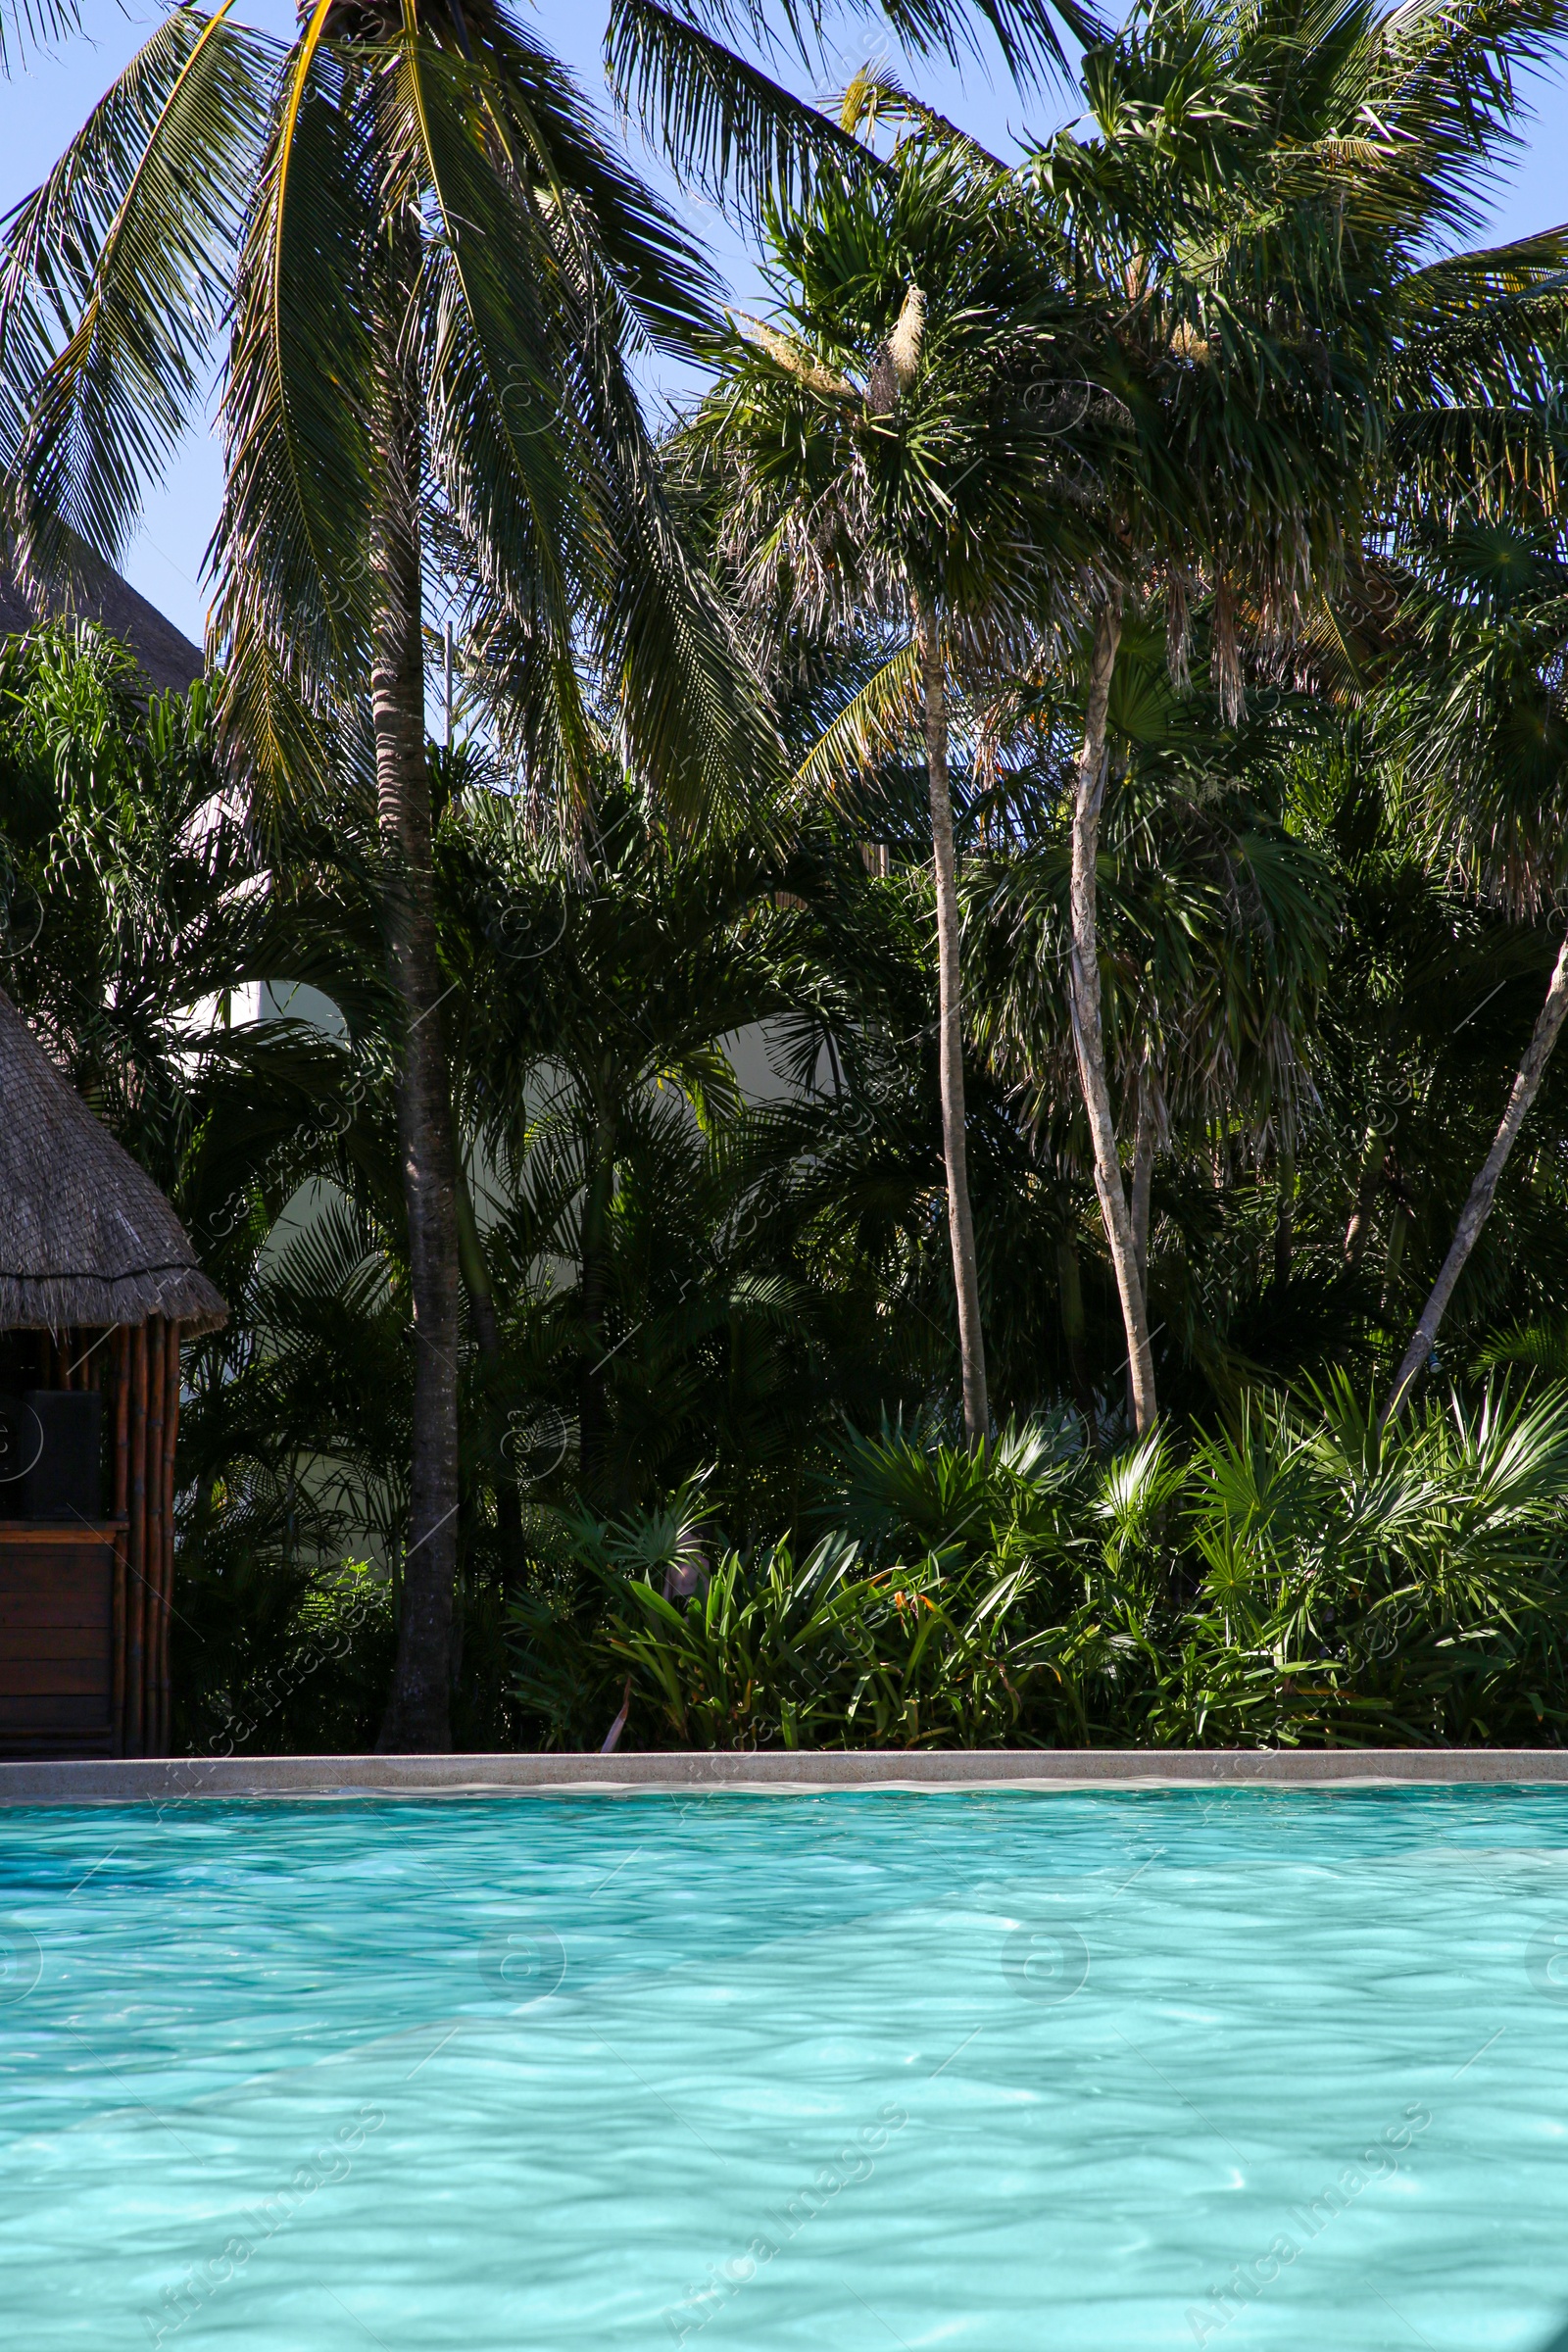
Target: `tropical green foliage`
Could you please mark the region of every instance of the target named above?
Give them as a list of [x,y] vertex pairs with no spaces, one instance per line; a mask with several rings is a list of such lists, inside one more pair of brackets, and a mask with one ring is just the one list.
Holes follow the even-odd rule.
[[[754,1745],[1551,1740],[1564,1737],[1568,1068],[1545,1054],[1439,1326],[1422,1318],[1558,969],[1568,768],[1562,234],[1455,260],[1517,118],[1517,75],[1560,36],[1559,0],[1322,16],[1148,0],[1112,37],[1081,15],[1080,117],[1010,169],[885,74],[858,74],[836,124],[738,52],[766,12],[616,0],[609,48],[621,87],[762,239],[779,307],[722,322],[703,255],[626,168],[557,63],[499,6],[376,15],[322,2],[287,48],[199,12],[170,16],[6,233],[0,288],[0,450],[19,555],[42,567],[78,533],[112,556],[197,398],[214,333],[231,327],[212,683],[150,701],[126,652],[61,625],[0,651],[0,980],[97,1110],[172,1195],[233,1316],[186,1357],[175,1678],[188,1744],[366,1743],[393,1647],[456,1587],[452,1635],[423,1642],[418,1720],[470,1744]],[[424,585],[458,618],[464,724],[445,750],[423,741]],[[710,371],[662,446],[642,420],[631,369],[647,338]],[[1046,0],[981,8],[1022,73],[1062,71]],[[886,8],[916,56],[962,40],[961,10]],[[1086,1076],[1085,893],[1092,893],[1102,1085]],[[1421,1393],[1379,1416],[1413,1330]],[[808,7],[779,20],[808,56],[823,28]],[[971,1285],[985,1348],[956,1344]]]
[[675,1511],[615,1527],[575,1519],[559,1532],[575,1590],[569,1610],[536,1596],[516,1612],[521,1698],[550,1738],[575,1742],[609,1722],[617,1676],[632,1698],[629,1737],[651,1746],[1230,1745],[1558,1741],[1568,1727],[1568,1391],[1526,1399],[1490,1388],[1469,1414],[1435,1403],[1380,1435],[1374,1402],[1341,1380],[1303,1408],[1254,1395],[1232,1426],[1199,1438],[1182,1459],[1164,1434],[1100,1460],[1066,1427],[1007,1430],[983,1456],[895,1431],[846,1448],[836,1490],[819,1513],[833,1525],[807,1552],[782,1542],[717,1558],[705,1591],[684,1603],[665,1598],[652,1573],[688,1534]]
[[[1122,1413],[1114,1297],[1074,1148],[1072,1098],[976,1081],[979,1196],[1002,1393],[1051,1416],[971,1455],[939,1440],[955,1378],[932,1069],[929,890],[915,868],[868,873],[853,826],[807,828],[789,850],[679,851],[645,802],[610,790],[587,872],[514,801],[470,776],[440,820],[444,957],[462,998],[458,1093],[497,1330],[494,1352],[465,1343],[461,1716],[468,1739],[602,1740],[632,1675],[628,1740],[1351,1737],[1556,1736],[1554,1448],[1471,1390],[1467,1352],[1555,1370],[1568,1301],[1558,1270],[1560,1079],[1498,1202],[1446,1360],[1471,1399],[1466,1436],[1444,1405],[1391,1435],[1369,1505],[1352,1501],[1376,1436],[1343,1385],[1324,1408],[1268,1395],[1352,1361],[1357,1398],[1397,1341],[1453,1205],[1552,949],[1545,927],[1489,910],[1402,815],[1410,787],[1360,719],[1295,721],[1288,700],[1250,723],[1263,735],[1239,835],[1222,802],[1159,798],[1138,818],[1139,752],[1107,839],[1136,877],[1148,821],[1177,827],[1106,924],[1110,960],[1135,992],[1153,953],[1206,985],[1239,904],[1268,958],[1301,927],[1286,1026],[1312,1085],[1287,1208],[1277,1155],[1236,1074],[1186,1090],[1157,1176],[1152,1275],[1172,1414],[1154,1451],[1115,1453]],[[268,895],[249,888],[245,836],[225,837],[201,736],[203,703],[138,705],[113,649],[67,633],[11,654],[2,743],[13,988],[114,1126],[172,1189],[236,1316],[193,1354],[184,1419],[179,1672],[189,1737],[209,1739],[258,1677],[288,1680],[304,1619],[365,1542],[395,1572],[408,1454],[407,1277],[393,1160],[386,993],[353,972],[368,916],[351,860],[313,864],[307,838]],[[1006,857],[983,787],[965,812],[977,997],[1048,1038],[1051,906],[1049,850]],[[213,1019],[210,1000],[256,968],[311,974],[354,1025]],[[682,1518],[660,1499],[704,1465],[710,1582],[700,1618],[665,1605],[661,1581]],[[594,1310],[581,1272],[600,1101],[614,1103]],[[729,1040],[761,1016],[782,1092],[759,1102],[737,1083]],[[340,1713],[303,1731],[281,1706],[265,1722],[306,1742],[360,1738]],[[1219,999],[1247,1037],[1245,960]],[[225,858],[219,892],[169,842]],[[1478,1522],[1471,1488],[1487,1464],[1502,1506]],[[1164,881],[1174,926],[1168,950],[1150,927]],[[597,1458],[583,1462],[583,1396],[594,1396]],[[1346,1228],[1361,1203],[1365,1246],[1347,1266]],[[1202,855],[1183,880],[1182,826]]]

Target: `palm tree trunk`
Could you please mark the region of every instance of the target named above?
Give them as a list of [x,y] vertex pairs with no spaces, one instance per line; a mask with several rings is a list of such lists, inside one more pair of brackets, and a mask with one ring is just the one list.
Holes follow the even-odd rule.
[[1358,1270],[1363,1260],[1388,1152],[1389,1135],[1375,1130],[1368,1140],[1358,1180],[1356,1197],[1345,1238],[1344,1254],[1346,1265],[1352,1271]]
[[380,1752],[436,1752],[451,1749],[450,1699],[454,1591],[457,1566],[459,1263],[450,1085],[438,1007],[440,988],[432,894],[430,791],[425,743],[417,413],[394,323],[382,324],[385,493],[376,548],[377,615],[372,655],[372,711],[393,977],[406,1014],[406,1035],[397,1096],[398,1139],[409,1244],[415,1348],[413,1447],[408,1544],[403,1562],[401,1625],[393,1687],[377,1743]]
[[[1139,1290],[1148,1307],[1148,1260],[1152,1200],[1152,1185],[1155,1138],[1152,1088],[1147,1058],[1138,1079],[1133,1160],[1130,1189],[1130,1220]],[[1132,1378],[1133,1356],[1129,1348],[1127,1395],[1128,1418],[1137,1423],[1137,1400]]]
[[1390,1223],[1390,1230],[1386,1249],[1381,1309],[1386,1312],[1393,1298],[1397,1282],[1409,1226],[1408,1212],[1401,1202],[1396,1209]]
[[929,800],[931,808],[939,955],[939,1063],[950,1235],[957,1308],[965,1432],[971,1450],[983,1445],[989,1428],[989,1407],[973,1221],[967,1181],[965,1090],[962,1059],[960,936],[950,784],[944,662],[935,611],[929,599],[919,592],[911,598],[922,677]]
[[1152,1427],[1157,1409],[1146,1305],[1133,1223],[1123,1180],[1105,1059],[1098,953],[1097,869],[1100,819],[1105,786],[1108,697],[1121,635],[1121,595],[1115,590],[1098,613],[1091,663],[1084,742],[1077,768],[1072,830],[1070,996],[1074,1046],[1093,1145],[1096,1183],[1116,1276],[1127,1343],[1135,1427],[1141,1437]]
[[1504,1114],[1487,1158],[1475,1180],[1457,1224],[1454,1238],[1399,1367],[1383,1419],[1389,1422],[1401,1408],[1419,1371],[1431,1354],[1445,1310],[1491,1209],[1498,1181],[1532,1103],[1568,1012],[1568,943],[1566,939],[1555,962],[1546,998],[1513,1085]]

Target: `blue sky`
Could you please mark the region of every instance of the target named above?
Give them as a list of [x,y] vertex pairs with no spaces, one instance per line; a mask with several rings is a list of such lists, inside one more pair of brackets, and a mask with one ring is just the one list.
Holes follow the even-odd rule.
[[[27,69],[0,87],[0,211],[8,210],[43,176],[100,93],[143,40],[160,13],[142,0],[82,0],[86,37],[30,60]],[[220,485],[218,448],[203,429],[182,446],[168,482],[148,499],[143,531],[123,564],[132,583],[199,643],[207,599],[200,583],[202,556],[217,511]],[[936,104],[1004,154],[1030,131],[1054,129],[1071,108],[1067,95],[1019,95],[992,52],[956,72],[925,64],[902,68]],[[1564,135],[1561,85],[1553,80],[1538,85],[1528,148],[1497,190],[1490,232],[1499,240],[1568,220],[1568,139]],[[605,10],[600,0],[541,0],[532,14],[546,40],[573,67],[592,98],[607,106],[601,59]],[[746,306],[760,299],[755,270],[742,240],[712,209],[679,198],[683,210],[707,239],[735,296]],[[828,61],[824,89],[841,87],[859,63],[890,52],[871,26],[845,21],[842,42]],[[238,13],[280,33],[292,29],[292,10],[278,0],[241,0]],[[632,156],[668,192],[673,186],[632,128]],[[805,95],[811,85],[798,74],[790,77]],[[669,388],[655,371],[649,389]]]

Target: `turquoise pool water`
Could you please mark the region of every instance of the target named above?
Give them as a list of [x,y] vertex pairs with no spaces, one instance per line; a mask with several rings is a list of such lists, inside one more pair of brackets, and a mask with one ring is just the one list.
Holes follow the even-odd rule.
[[1568,2342],[1568,1791],[978,1794],[187,1805],[0,1813],[0,2311],[14,2346],[245,2346],[248,2352],[858,2352],[937,2346],[983,2352],[1112,2352],[1223,2343],[1227,2352],[1539,2352]]

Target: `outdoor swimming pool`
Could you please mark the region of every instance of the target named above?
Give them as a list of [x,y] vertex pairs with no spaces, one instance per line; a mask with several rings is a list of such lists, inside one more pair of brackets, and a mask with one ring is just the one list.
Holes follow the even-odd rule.
[[1568,1790],[1220,1791],[206,1803],[0,1812],[0,2307],[17,2347],[227,2344],[258,2352],[575,2352],[678,2345],[710,2352],[964,2346],[979,2352],[1120,2352],[1206,2343],[1275,2352],[1544,2352],[1568,2322]]

